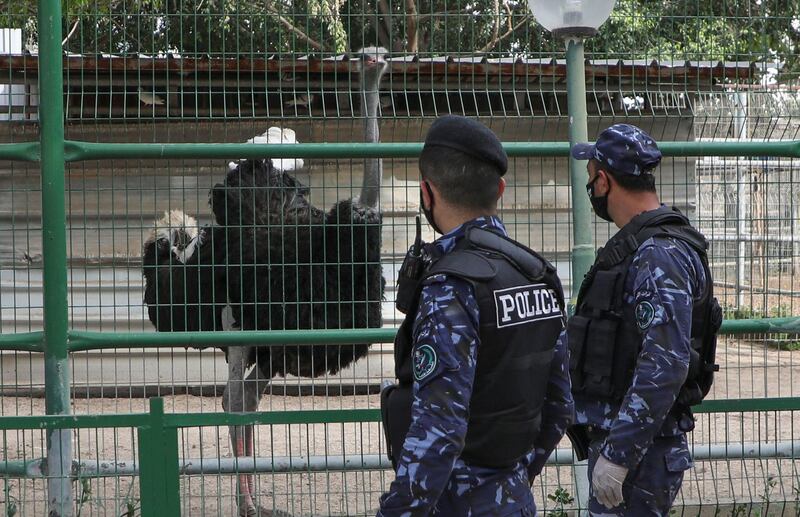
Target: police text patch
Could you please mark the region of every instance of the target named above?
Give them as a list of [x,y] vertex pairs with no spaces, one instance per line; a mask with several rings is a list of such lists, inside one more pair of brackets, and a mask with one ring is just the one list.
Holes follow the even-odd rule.
[[497,323],[498,328],[524,324],[542,320],[558,318],[562,317],[561,307],[559,305],[558,298],[554,290],[549,288],[544,284],[534,284],[494,291],[494,298],[496,307]]
[[416,380],[421,381],[433,372],[435,371],[438,360],[435,350],[430,345],[421,345],[415,349],[413,360],[413,373]]

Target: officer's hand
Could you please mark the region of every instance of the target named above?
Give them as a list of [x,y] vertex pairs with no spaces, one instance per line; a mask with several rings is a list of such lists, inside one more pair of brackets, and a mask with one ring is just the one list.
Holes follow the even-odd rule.
[[610,509],[617,507],[623,502],[622,486],[628,472],[627,468],[613,463],[600,454],[593,470],[592,481],[592,487],[596,499],[607,508]]

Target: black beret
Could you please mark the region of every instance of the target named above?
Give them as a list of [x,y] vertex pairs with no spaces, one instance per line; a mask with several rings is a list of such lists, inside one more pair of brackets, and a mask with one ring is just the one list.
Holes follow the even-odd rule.
[[456,115],[446,115],[435,120],[425,138],[424,149],[431,147],[444,147],[456,150],[475,158],[495,165],[499,170],[500,177],[504,175],[508,168],[508,157],[497,136],[488,128],[476,120]]

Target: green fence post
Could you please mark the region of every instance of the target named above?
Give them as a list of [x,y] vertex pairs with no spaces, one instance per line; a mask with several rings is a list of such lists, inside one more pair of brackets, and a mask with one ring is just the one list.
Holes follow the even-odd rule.
[[138,428],[138,442],[140,489],[140,497],[142,517],[175,517],[180,515],[180,505],[177,428],[164,428],[164,403],[162,398],[151,398],[150,403],[150,415],[147,424]]
[[[588,178],[585,167],[585,162],[576,160],[571,155],[569,159],[573,228],[571,299],[574,301],[585,274],[588,272],[594,260],[595,251],[592,237],[590,204],[584,186]],[[568,107],[569,121],[569,138],[570,146],[588,140],[584,54],[584,44],[580,38],[568,38],[566,42]]]
[[[591,213],[589,208],[590,204],[584,186],[588,178],[584,162],[577,160],[570,155],[569,162],[572,209],[573,239],[569,313],[573,314],[578,293],[584,277],[593,263],[595,254],[590,221]],[[566,46],[569,137],[570,146],[588,140],[585,67],[584,62],[584,43],[580,37],[567,37],[565,41]],[[575,462],[573,469],[573,475],[575,486],[575,495],[580,509],[586,508],[588,500],[588,461]],[[584,515],[583,511],[578,515]]]
[[[39,111],[41,157],[44,314],[45,377],[46,387],[46,414],[64,415],[70,412],[68,352],[67,347],[68,313],[66,242],[64,136],[61,5],[60,0],[39,0],[38,9],[40,106]],[[64,517],[73,515],[73,503],[71,479],[72,454],[71,429],[55,429],[47,432],[47,446],[48,504],[50,517]]]

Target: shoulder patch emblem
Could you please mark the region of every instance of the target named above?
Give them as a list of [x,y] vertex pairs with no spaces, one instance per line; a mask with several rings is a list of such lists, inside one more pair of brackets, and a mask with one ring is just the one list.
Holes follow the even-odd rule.
[[652,304],[648,301],[640,301],[635,308],[635,316],[637,325],[640,330],[645,330],[650,327],[655,317],[655,310]]
[[414,352],[413,363],[413,373],[416,380],[421,381],[435,371],[438,361],[438,359],[435,351],[430,345],[423,345],[416,348]]

